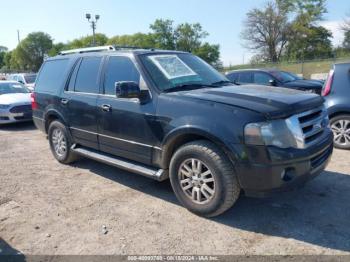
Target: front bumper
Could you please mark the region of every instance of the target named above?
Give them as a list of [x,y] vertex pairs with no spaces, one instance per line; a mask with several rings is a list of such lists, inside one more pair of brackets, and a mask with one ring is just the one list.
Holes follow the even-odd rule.
[[305,149],[283,149],[274,147],[254,146],[245,146],[245,160],[236,163],[236,170],[239,180],[241,186],[247,196],[260,197],[265,197],[277,193],[301,187],[306,182],[323,172],[330,160],[333,150],[333,137],[331,131],[327,131],[317,144]]
[[[32,111],[25,110],[21,111],[13,110],[13,108],[11,108],[7,110],[0,110],[0,124],[6,124],[11,123],[28,121],[32,121]],[[15,111],[16,112],[11,112],[11,111]]]

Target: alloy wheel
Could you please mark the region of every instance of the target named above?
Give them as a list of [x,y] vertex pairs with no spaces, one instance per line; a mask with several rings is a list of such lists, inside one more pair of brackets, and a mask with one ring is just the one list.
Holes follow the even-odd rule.
[[350,146],[350,120],[336,120],[331,126],[334,136],[334,141],[337,145],[344,146]]
[[52,142],[55,152],[58,155],[56,156],[62,157],[66,154],[67,148],[67,143],[66,138],[64,134],[61,129],[60,129],[57,128],[53,130],[52,137]]
[[205,204],[211,201],[214,196],[215,192],[215,180],[213,175],[210,169],[199,159],[192,158],[184,161],[179,167],[178,176],[180,183],[181,188],[187,197],[191,199],[194,203],[199,204]]

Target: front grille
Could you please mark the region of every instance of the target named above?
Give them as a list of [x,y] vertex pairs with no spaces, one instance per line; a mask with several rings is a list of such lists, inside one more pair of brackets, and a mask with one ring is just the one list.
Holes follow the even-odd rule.
[[18,116],[14,117],[14,119],[19,120],[28,120],[32,119],[32,114],[28,113],[26,114],[25,114],[22,116]]
[[31,113],[32,111],[31,105],[22,105],[18,106],[15,106],[10,109],[10,112],[13,113]]
[[328,123],[326,123],[327,119],[326,117],[327,115],[323,107],[319,107],[319,108],[302,113],[297,116],[304,140],[305,147],[306,147],[317,142],[318,140],[322,135]]

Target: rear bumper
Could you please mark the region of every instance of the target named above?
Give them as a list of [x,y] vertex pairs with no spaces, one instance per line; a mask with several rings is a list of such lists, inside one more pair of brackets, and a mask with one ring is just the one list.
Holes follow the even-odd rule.
[[332,134],[329,130],[318,144],[306,149],[282,149],[274,147],[250,147],[246,149],[248,157],[252,161],[243,161],[236,164],[236,169],[241,186],[247,196],[260,197],[266,197],[281,192],[301,187],[305,183],[323,172],[330,160],[333,150],[333,138]]

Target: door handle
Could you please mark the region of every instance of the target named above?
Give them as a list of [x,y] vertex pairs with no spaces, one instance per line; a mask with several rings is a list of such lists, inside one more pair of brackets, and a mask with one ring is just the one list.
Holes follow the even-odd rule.
[[61,99],[61,104],[66,105],[68,104],[69,100],[67,99]]
[[108,112],[110,112],[112,108],[111,105],[105,104],[104,103],[101,107],[103,111]]

